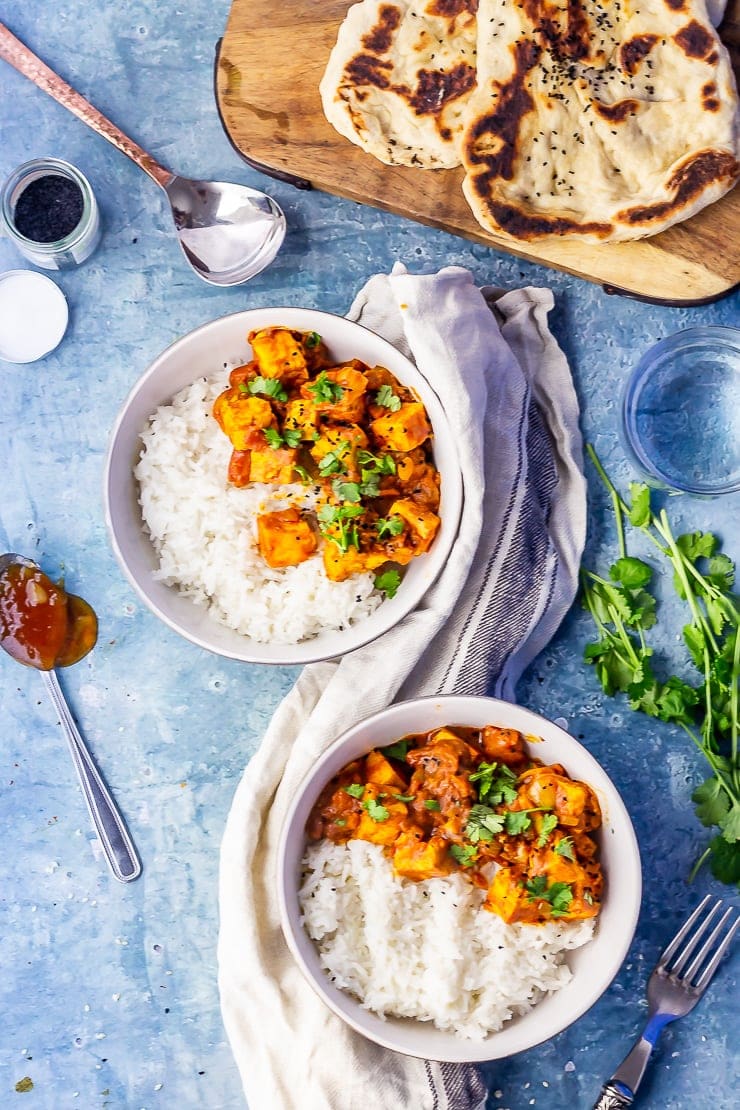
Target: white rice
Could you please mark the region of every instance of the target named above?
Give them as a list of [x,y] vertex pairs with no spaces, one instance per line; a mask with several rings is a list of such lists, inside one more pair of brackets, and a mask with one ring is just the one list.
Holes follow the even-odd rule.
[[447,877],[418,882],[398,877],[382,847],[355,838],[340,846],[325,839],[308,847],[303,863],[303,880],[299,895],[305,929],[319,950],[323,967],[338,987],[356,996],[363,1006],[381,1016],[399,1016],[431,1021],[439,1028],[476,1041],[497,1030],[513,1016],[525,1013],[547,992],[558,990],[572,978],[564,953],[590,941],[594,922],[553,922],[539,926],[507,923],[481,906],[486,895],[459,871]]
[[232,446],[211,414],[214,399],[228,384],[228,369],[209,378],[203,377],[179,392],[168,405],[157,408],[142,436],[143,450],[133,473],[139,484],[143,519],[159,558],[157,577],[208,609],[216,620],[259,642],[297,643],[330,629],[341,629],[368,616],[383,601],[371,573],[356,575],[343,582],[332,582],[326,577],[320,552],[295,567],[272,569],[266,564],[256,547],[256,517],[260,513],[290,506],[311,507],[315,499],[314,488],[298,484],[281,488],[257,483],[240,489],[229,484],[226,477]]

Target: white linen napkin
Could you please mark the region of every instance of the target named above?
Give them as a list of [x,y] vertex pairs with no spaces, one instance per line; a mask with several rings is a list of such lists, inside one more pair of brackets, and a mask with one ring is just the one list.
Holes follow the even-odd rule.
[[577,404],[568,366],[546,323],[554,299],[548,290],[530,288],[506,293],[476,287],[469,271],[454,266],[428,276],[412,276],[398,263],[390,275],[375,275],[359,294],[347,315],[390,340],[413,360],[443,401],[459,451],[464,485],[464,504],[459,534],[444,569],[417,609],[379,640],[337,661],[308,665],[278,709],[234,796],[221,847],[220,880],[219,986],[224,1023],[241,1075],[249,1110],[468,1110],[485,1105],[486,1091],[477,1068],[414,1059],[382,1049],[353,1032],[319,1000],[296,967],[282,938],[276,899],[276,850],[283,818],[301,780],[321,752],[347,727],[399,698],[444,692],[493,693],[513,701],[516,679],[554,633],[574,598],[587,521]]

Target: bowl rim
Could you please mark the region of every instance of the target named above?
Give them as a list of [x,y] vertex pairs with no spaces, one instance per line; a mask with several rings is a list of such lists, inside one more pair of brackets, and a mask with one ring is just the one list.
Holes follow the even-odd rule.
[[[586,747],[553,721],[530,709],[486,695],[443,694],[417,697],[397,702],[362,719],[342,732],[320,756],[300,781],[283,820],[278,840],[275,875],[281,931],[292,956],[305,979],[316,994],[336,1015],[358,1033],[384,1047],[406,1055],[454,1063],[479,1063],[504,1058],[537,1046],[562,1032],[583,1016],[603,995],[616,977],[633,941],[641,906],[642,892],[642,869],[638,842],[631,819],[619,792],[606,771]],[[610,949],[609,965],[605,972],[593,979],[564,1024],[557,1023],[557,1028],[544,1027],[536,1036],[520,1036],[514,1046],[501,1051],[495,1045],[496,1038],[537,1011],[536,1006],[519,1018],[510,1019],[498,1033],[491,1033],[482,1041],[456,1038],[457,1049],[443,1052],[413,1051],[396,1040],[390,1031],[398,1024],[437,1027],[414,1019],[380,1019],[351,996],[317,977],[307,963],[299,938],[308,951],[313,943],[302,928],[294,878],[287,859],[294,836],[297,815],[310,791],[317,795],[327,780],[324,769],[356,734],[373,726],[381,719],[387,725],[407,713],[431,708],[430,703],[445,706],[463,702],[480,708],[480,719],[506,714],[527,723],[527,729],[512,724],[525,734],[545,738],[545,734],[574,747],[590,770],[581,777],[588,782],[590,776],[600,781],[598,789],[608,796],[610,816],[617,813],[624,839],[621,849],[626,855],[619,869],[628,876],[628,899],[620,904],[621,930]],[[367,752],[380,743],[376,740],[367,747]],[[599,939],[597,933],[589,944]],[[446,717],[443,723],[454,724]]]
[[[240,310],[207,321],[174,340],[157,355],[133,384],[120,406],[110,430],[102,477],[104,518],[108,539],[119,567],[138,596],[152,613],[177,634],[202,649],[232,660],[269,666],[293,666],[339,658],[376,640],[398,624],[417,607],[439,576],[457,539],[464,502],[464,491],[459,455],[444,405],[434,385],[409,358],[392,343],[365,325],[326,310],[294,305],[269,305]],[[266,315],[306,316],[305,325],[319,317],[337,322],[337,326],[360,330],[370,336],[379,349],[378,362],[383,358],[383,351],[393,361],[401,361],[412,379],[410,386],[418,392],[429,414],[435,441],[442,435],[449,451],[449,472],[445,477],[443,496],[445,535],[439,535],[424,558],[433,553],[439,540],[434,560],[435,572],[423,582],[423,590],[412,591],[405,597],[401,588],[393,599],[393,609],[385,622],[370,619],[392,600],[386,598],[366,619],[349,626],[348,631],[326,633],[348,640],[345,647],[342,643],[329,648],[319,645],[323,634],[293,644],[277,643],[264,644],[223,625],[224,629],[240,637],[244,646],[237,649],[211,642],[196,631],[186,628],[159,606],[130,568],[119,541],[112,506],[112,472],[121,434],[131,407],[166,363],[197,336],[201,337],[244,318],[244,339],[251,328],[250,319]],[[291,322],[286,327],[301,327],[299,322]],[[265,658],[263,648],[269,648],[269,658]],[[203,375],[195,372],[191,382]]]

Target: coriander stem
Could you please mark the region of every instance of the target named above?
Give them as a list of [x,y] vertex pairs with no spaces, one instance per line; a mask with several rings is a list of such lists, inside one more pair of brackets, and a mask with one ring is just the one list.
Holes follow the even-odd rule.
[[711,848],[707,848],[698,859],[692,868],[687,881],[689,884],[693,882],[701,868],[711,854]]

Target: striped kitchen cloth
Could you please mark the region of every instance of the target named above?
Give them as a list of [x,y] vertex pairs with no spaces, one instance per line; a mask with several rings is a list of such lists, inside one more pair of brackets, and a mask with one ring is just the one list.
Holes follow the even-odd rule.
[[508,292],[477,288],[469,271],[453,266],[431,275],[412,276],[398,263],[390,275],[375,275],[359,294],[347,315],[390,340],[414,361],[443,401],[459,452],[464,488],[464,503],[459,533],[447,562],[419,607],[383,637],[338,661],[308,665],[275,714],[260,747],[246,768],[232,803],[221,847],[220,885],[219,982],[223,1020],[240,1071],[249,1110],[471,1110],[485,1105],[486,1088],[476,1067],[419,1060],[391,1053],[355,1034],[318,999],[293,962],[281,935],[276,895],[276,851],[283,818],[303,776],[332,741],[355,722],[401,698],[449,692],[491,694],[513,701],[517,679],[555,632],[575,596],[586,525],[586,504],[577,403],[567,362],[546,324],[554,300],[549,290],[529,288]]

